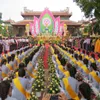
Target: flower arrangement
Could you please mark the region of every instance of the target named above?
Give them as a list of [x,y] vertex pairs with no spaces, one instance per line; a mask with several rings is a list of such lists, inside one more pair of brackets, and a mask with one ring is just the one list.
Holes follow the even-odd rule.
[[38,71],[36,75],[36,79],[40,80],[45,81],[44,76],[44,69],[40,69],[42,68],[38,69]]
[[31,95],[31,98],[27,100],[38,100],[38,98],[32,91],[30,95]]
[[39,62],[38,69],[36,75],[37,76],[32,86],[33,91],[38,92],[40,92],[44,90],[45,89],[44,80],[45,82],[44,75],[44,70],[43,66],[40,65],[44,63],[43,62],[42,59],[39,59],[38,62]]
[[48,62],[49,69],[49,73],[55,73],[55,67],[53,61],[52,63],[52,59],[53,58],[49,57]]
[[58,84],[60,84],[60,80],[55,73],[51,75],[51,79],[53,82],[53,80],[57,81]]
[[32,86],[33,91],[38,92],[42,92],[45,88],[44,81],[42,79],[38,79],[38,77],[34,82]]
[[48,87],[47,92],[51,94],[56,94],[60,92],[60,90],[58,82],[56,80],[52,80],[52,81]]
[[48,60],[49,65],[48,63],[49,67],[49,69],[50,77],[48,79],[48,80],[50,83],[50,84],[47,89],[47,92],[51,94],[56,94],[60,92],[59,84],[60,84],[59,78],[57,76],[55,71],[55,67],[53,62],[52,61],[51,55]]
[[50,69],[49,67],[49,73],[52,73],[50,74],[55,73],[55,68],[51,67]]

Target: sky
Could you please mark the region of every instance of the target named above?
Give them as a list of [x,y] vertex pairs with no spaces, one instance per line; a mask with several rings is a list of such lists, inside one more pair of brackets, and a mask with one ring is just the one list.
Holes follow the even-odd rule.
[[21,12],[23,12],[23,8],[26,7],[28,7],[26,8],[34,11],[43,11],[46,7],[49,8],[50,11],[58,11],[63,10],[67,7],[69,7],[70,12],[72,12],[72,18],[71,16],[70,20],[77,21],[84,19],[84,17],[82,16],[84,16],[83,12],[81,12],[80,8],[76,5],[77,4],[72,1],[74,0],[0,0],[0,12],[2,12],[2,19],[5,20],[11,19],[15,21],[19,21],[24,19],[21,17]]

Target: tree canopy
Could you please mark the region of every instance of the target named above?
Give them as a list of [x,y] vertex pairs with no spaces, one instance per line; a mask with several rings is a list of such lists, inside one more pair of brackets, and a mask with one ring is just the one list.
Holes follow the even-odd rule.
[[84,13],[87,18],[91,17],[95,17],[95,18],[100,20],[100,0],[74,0]]
[[99,33],[100,35],[100,0],[74,0],[72,1],[76,2],[76,4],[80,7],[82,12],[84,12],[84,13],[87,19],[88,18],[94,18],[92,17],[96,18],[96,22],[93,26],[93,29],[95,33]]

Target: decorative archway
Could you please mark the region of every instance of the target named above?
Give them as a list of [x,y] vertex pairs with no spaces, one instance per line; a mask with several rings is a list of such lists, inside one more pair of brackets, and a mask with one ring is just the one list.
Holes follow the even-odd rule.
[[42,13],[43,14],[41,14],[39,19],[36,17],[34,17],[34,23],[30,23],[30,29],[31,33],[35,36],[39,35],[41,33],[43,35],[47,35],[47,33],[52,36],[53,35],[58,35],[56,36],[60,35],[61,37],[62,33],[63,27],[62,29],[63,24],[64,23],[60,24],[60,17],[55,18],[52,13],[52,11],[51,13],[47,7]]

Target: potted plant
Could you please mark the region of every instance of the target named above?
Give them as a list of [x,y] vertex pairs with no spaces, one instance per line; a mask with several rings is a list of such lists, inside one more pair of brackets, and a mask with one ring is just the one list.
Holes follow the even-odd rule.
[[31,95],[30,99],[27,100],[38,100],[38,97],[33,93],[35,92],[31,92],[31,94],[29,95]]
[[47,92],[48,90],[48,93],[52,94],[56,94],[60,92],[60,90],[58,82],[55,80],[56,81],[53,80],[48,87]]
[[44,81],[42,79],[38,78],[37,77],[33,85],[32,86],[33,91],[37,92],[36,93],[36,96],[39,97],[41,96],[41,92],[43,92],[45,88]]

